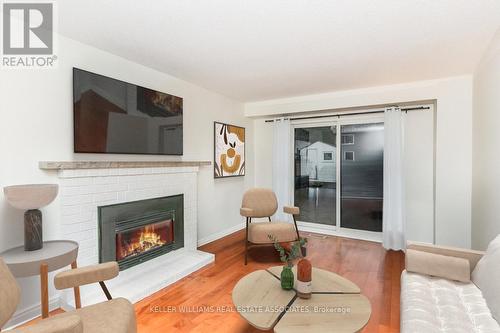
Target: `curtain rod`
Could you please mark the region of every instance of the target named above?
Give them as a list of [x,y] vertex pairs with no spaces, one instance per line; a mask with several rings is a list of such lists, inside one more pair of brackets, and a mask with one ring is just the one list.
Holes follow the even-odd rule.
[[[289,117],[289,120],[298,120],[311,119],[322,118],[335,117],[339,118],[343,116],[362,115],[370,114],[381,113],[385,112],[385,110],[376,110],[372,111],[361,112],[349,113],[338,114],[328,115],[307,116],[303,117]],[[407,112],[409,111],[428,110],[431,108],[429,107],[412,107],[408,108],[402,108],[401,111]],[[274,119],[267,119],[269,120],[265,120],[265,122],[274,122]]]

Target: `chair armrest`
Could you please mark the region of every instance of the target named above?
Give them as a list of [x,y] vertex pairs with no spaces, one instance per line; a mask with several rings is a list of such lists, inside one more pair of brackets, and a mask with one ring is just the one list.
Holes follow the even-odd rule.
[[81,320],[78,315],[70,315],[62,317],[55,316],[55,317],[43,320],[32,325],[7,331],[5,332],[12,333],[83,333],[83,325]]
[[84,285],[109,280],[119,275],[119,267],[117,262],[108,262],[105,263],[68,270],[58,273],[54,278],[54,282],[56,289],[60,290]]
[[244,216],[245,217],[252,217],[253,215],[253,210],[249,208],[245,208],[244,207],[240,208],[240,215]]
[[288,214],[294,215],[298,215],[300,214],[300,210],[299,207],[291,206],[284,206],[283,209],[284,212]]
[[467,259],[470,264],[470,269],[472,273],[477,263],[482,257],[486,253],[483,251],[478,251],[466,249],[451,247],[434,245],[425,243],[413,242],[407,242],[407,249],[410,249],[430,253],[446,256]]

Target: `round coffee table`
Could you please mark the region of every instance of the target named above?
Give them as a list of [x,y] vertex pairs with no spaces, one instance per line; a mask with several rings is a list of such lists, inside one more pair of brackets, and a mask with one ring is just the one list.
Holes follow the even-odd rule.
[[[371,306],[369,300],[360,293],[360,289],[352,282],[334,273],[319,269],[313,267],[312,278],[313,295],[310,299],[299,299],[295,290],[282,290],[280,283],[280,277],[282,266],[276,266],[265,270],[259,270],[251,273],[242,278],[233,289],[232,296],[233,302],[241,316],[253,326],[262,330],[267,330],[274,328],[275,333],[291,333],[338,332],[351,333],[360,331],[367,323],[371,314]],[[297,276],[295,266],[293,276]]]

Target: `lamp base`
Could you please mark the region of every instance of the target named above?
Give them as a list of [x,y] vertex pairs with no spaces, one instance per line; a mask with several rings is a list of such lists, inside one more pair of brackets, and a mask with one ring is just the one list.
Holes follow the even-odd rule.
[[42,249],[43,245],[42,214],[41,211],[37,209],[27,210],[24,215],[24,247],[25,251],[32,251]]

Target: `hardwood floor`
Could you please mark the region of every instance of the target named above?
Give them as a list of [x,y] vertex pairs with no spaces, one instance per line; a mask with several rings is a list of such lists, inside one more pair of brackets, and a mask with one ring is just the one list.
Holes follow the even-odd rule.
[[[257,247],[250,250],[249,262],[247,266],[243,265],[244,243],[244,232],[240,231],[202,247],[199,249],[216,254],[216,262],[135,304],[139,333],[172,332],[226,332],[231,333],[262,332],[252,327],[233,310],[231,296],[232,289],[239,279],[252,271],[280,264],[278,256],[272,247]],[[372,308],[372,314],[369,322],[362,332],[367,333],[399,333],[399,315],[400,275],[404,267],[404,256],[403,252],[386,251],[378,243],[307,233],[300,233],[309,239],[307,254],[314,267],[326,269],[341,275],[356,283],[370,300]],[[50,313],[54,314],[62,311],[58,309]]]
[[[231,296],[232,288],[240,278],[252,271],[279,264],[279,259],[272,247],[252,248],[248,266],[243,265],[244,241],[244,232],[241,231],[199,248],[216,255],[215,263],[206,268],[195,273],[143,300],[135,305],[137,314],[139,333],[165,332],[263,332],[253,328],[233,310]],[[308,255],[314,266],[335,272],[355,282],[370,300],[372,307],[371,320],[362,332],[377,333],[399,332],[399,313],[400,275],[404,267],[404,256],[403,252],[385,251],[380,244],[370,242],[306,233],[300,233],[309,238]]]

